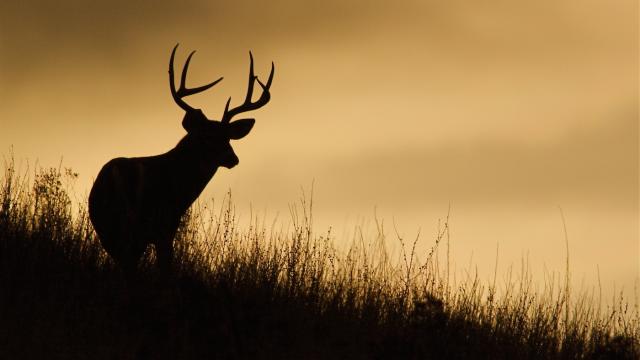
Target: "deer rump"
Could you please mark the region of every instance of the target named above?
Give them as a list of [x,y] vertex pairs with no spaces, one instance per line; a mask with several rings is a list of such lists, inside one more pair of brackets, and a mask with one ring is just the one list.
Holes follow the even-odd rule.
[[155,244],[159,265],[170,259],[163,259],[171,254],[172,242],[181,218],[198,194],[179,194],[178,179],[179,174],[171,173],[163,163],[154,157],[145,158],[116,158],[105,164],[98,175],[89,197],[89,210],[90,218],[104,248],[113,259],[127,271],[132,271],[149,244]]

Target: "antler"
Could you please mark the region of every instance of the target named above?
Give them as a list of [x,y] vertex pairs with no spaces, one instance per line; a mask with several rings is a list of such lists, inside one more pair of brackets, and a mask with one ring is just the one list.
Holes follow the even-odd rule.
[[185,84],[189,64],[193,55],[196,51],[192,51],[189,55],[186,61],[181,74],[180,88],[176,91],[174,80],[174,71],[173,66],[176,49],[178,48],[179,42],[173,49],[170,59],[169,67],[170,89],[175,102],[183,109],[188,112],[196,110],[182,100],[183,97],[195,94],[206,90],[212,87],[222,80],[224,79],[221,77],[212,83],[194,88],[187,88]]
[[[274,63],[272,62],[271,71],[266,85],[261,82],[254,74],[253,63],[253,57],[251,52],[249,52],[250,56],[250,67],[248,87],[246,96],[243,104],[240,105],[229,110],[229,108],[231,97],[227,101],[221,123],[229,123],[232,118],[240,113],[255,110],[267,104],[270,99],[270,94],[269,90],[274,76]],[[258,82],[262,88],[262,93],[259,99],[255,102],[251,102],[253,93],[254,81]]]

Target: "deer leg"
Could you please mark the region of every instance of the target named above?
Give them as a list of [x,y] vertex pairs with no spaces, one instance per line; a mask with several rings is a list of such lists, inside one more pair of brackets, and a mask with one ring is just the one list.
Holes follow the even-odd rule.
[[138,246],[132,243],[128,243],[124,250],[116,259],[118,264],[122,270],[127,281],[132,283],[135,282],[136,277],[138,272],[138,267],[140,259],[144,253],[145,247]]
[[173,266],[173,238],[163,239],[163,241],[159,241],[156,243],[157,265],[162,277],[167,277],[171,274]]

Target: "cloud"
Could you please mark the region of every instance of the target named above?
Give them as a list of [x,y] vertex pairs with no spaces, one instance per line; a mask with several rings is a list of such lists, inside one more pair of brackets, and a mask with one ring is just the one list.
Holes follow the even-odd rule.
[[[328,138],[338,150],[330,149],[300,174],[293,174],[281,180],[295,188],[313,178],[336,189],[336,197],[396,199],[408,204],[432,200],[473,199],[491,202],[495,199],[550,198],[565,191],[576,196],[626,196],[634,170],[620,161],[628,161],[633,151],[633,123],[581,137],[571,134],[551,147],[525,145],[526,129],[559,129],[593,109],[603,111],[633,97],[637,101],[637,87],[630,87],[629,64],[637,65],[637,52],[625,43],[638,32],[628,32],[629,16],[619,16],[632,2],[584,7],[578,3],[488,1],[476,4],[460,1],[299,1],[135,1],[25,0],[0,3],[0,95],[7,103],[1,120],[9,122],[19,140],[0,136],[0,141],[43,143],[37,150],[45,152],[49,133],[61,138],[78,133],[79,126],[85,125],[85,133],[105,139],[133,126],[146,127],[170,116],[161,111],[174,108],[166,89],[166,62],[172,44],[182,42],[181,60],[192,47],[201,51],[192,70],[195,81],[225,75],[225,93],[207,94],[207,108],[219,112],[227,93],[243,93],[246,67],[246,49],[275,48],[278,56],[261,52],[260,59],[276,59],[278,93],[269,109],[284,120],[271,124],[274,136],[298,136],[302,145],[321,147]],[[441,147],[409,145],[393,127],[379,127],[359,136],[360,127],[369,122],[355,120],[365,114],[372,122],[402,115],[396,121],[412,127],[422,119],[448,118],[449,126],[438,135],[435,123],[427,123],[410,135],[435,134],[446,140],[465,131],[485,140],[464,141]],[[208,51],[222,53],[212,66],[201,65]],[[224,61],[232,52],[239,71],[226,71]],[[512,138],[513,142],[488,139],[498,133]],[[156,148],[159,136],[149,138],[145,146]],[[431,113],[416,106],[424,103],[437,110]],[[292,154],[290,161],[306,161],[301,154]],[[357,153],[366,141],[370,153]],[[274,169],[273,178],[283,178],[281,169]],[[168,127],[166,137],[174,136],[175,127]],[[597,142],[602,133],[608,133],[606,142]],[[567,50],[584,49],[567,57]],[[335,127],[340,125],[342,134],[332,134]],[[209,104],[218,95],[219,107]],[[315,117],[321,125],[306,124]],[[613,48],[601,48],[606,41]],[[32,128],[44,129],[35,135]],[[340,151],[353,145],[349,153]]]
[[[128,1],[124,0],[98,1],[64,0],[60,1],[27,0],[18,2],[11,1],[0,4],[0,81],[15,88],[38,81],[54,74],[73,74],[75,70],[90,67],[97,75],[104,74],[109,68],[132,69],[145,61],[141,58],[161,50],[166,52],[177,42],[185,43],[185,47],[203,48],[202,44],[208,44],[206,50],[221,53],[259,48],[300,49],[306,46],[330,46],[344,40],[354,31],[362,31],[362,25],[372,22],[371,18],[379,16],[382,2],[348,1],[298,1],[282,0],[262,2],[244,0],[228,1],[189,0],[183,1]],[[0,86],[0,95],[13,96],[7,86]]]
[[638,133],[637,112],[632,110],[628,116],[586,131],[578,128],[553,143],[537,145],[503,141],[478,141],[433,147],[406,147],[382,148],[341,158],[333,158],[315,173],[318,187],[325,187],[334,202],[395,204],[401,208],[423,207],[430,203],[462,202],[488,205],[506,203],[525,205],[577,203],[606,204],[618,209],[638,209]]
[[628,27],[631,16],[623,16],[634,3],[627,1],[618,6],[589,4],[590,6],[559,4],[551,0],[534,2],[526,1],[507,2],[496,0],[473,4],[461,1],[440,2],[436,1],[328,0],[295,1],[291,0],[258,1],[247,0],[227,1],[188,0],[184,1],[150,0],[136,1],[27,0],[23,1],[7,1],[0,3],[0,77],[3,83],[20,84],[32,73],[36,74],[67,71],[76,67],[93,66],[101,70],[95,60],[134,66],[141,61],[136,52],[147,53],[169,48],[176,42],[195,44],[211,43],[210,48],[220,52],[261,48],[308,52],[309,48],[331,50],[346,46],[362,47],[362,43],[378,42],[380,47],[393,48],[406,57],[444,57],[448,62],[460,57],[477,62],[479,56],[487,56],[492,62],[501,57],[507,61],[528,61],[532,56],[539,57],[546,52],[556,52],[592,44],[626,43],[635,31],[635,23]]
[[340,1],[280,1],[260,2],[243,0],[235,1],[208,1],[204,0],[168,1],[139,1],[133,2],[124,0],[98,1],[65,0],[53,2],[46,0],[5,2],[0,7],[0,33],[3,52],[20,52],[25,61],[43,59],[55,52],[60,51],[76,55],[91,51],[97,51],[106,56],[116,56],[119,48],[143,43],[157,37],[215,37],[217,42],[234,42],[248,36],[256,42],[271,41],[275,38],[299,38],[314,32],[344,30],[349,27],[356,27],[379,8],[379,3],[359,1],[344,2]]

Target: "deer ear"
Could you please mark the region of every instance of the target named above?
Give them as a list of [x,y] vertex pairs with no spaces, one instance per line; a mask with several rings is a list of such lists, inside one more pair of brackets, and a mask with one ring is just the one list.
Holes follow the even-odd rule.
[[229,123],[228,128],[228,134],[229,138],[235,140],[240,139],[246,136],[250,131],[255,123],[255,119],[240,119]]
[[194,109],[196,110],[186,112],[184,117],[182,121],[182,125],[185,130],[190,133],[201,130],[203,124],[206,120],[204,113],[199,109]]
[[193,132],[196,128],[197,127],[195,123],[197,122],[192,119],[192,118],[185,116],[182,122],[182,125],[185,130],[189,133]]

